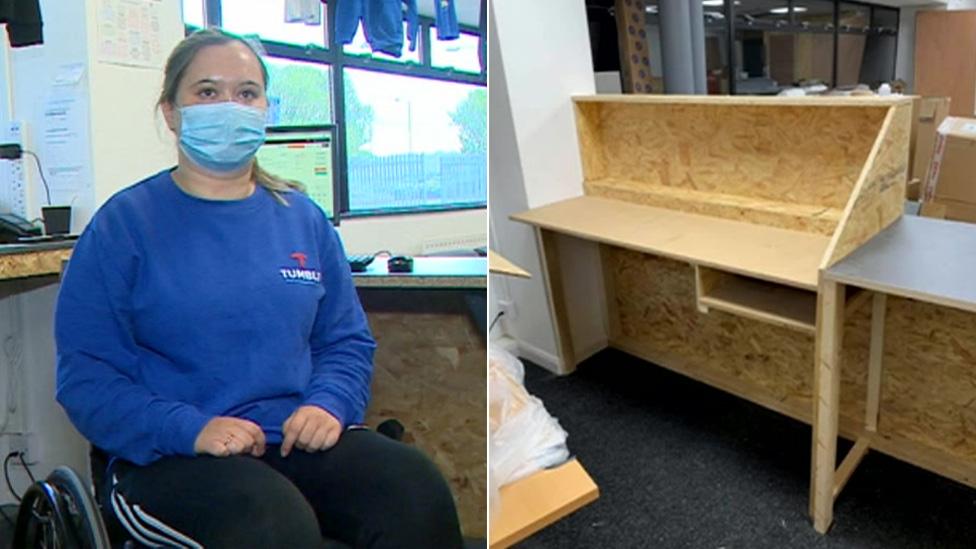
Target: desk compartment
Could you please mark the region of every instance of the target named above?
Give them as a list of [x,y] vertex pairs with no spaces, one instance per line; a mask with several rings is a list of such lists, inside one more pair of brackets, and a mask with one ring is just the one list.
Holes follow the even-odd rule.
[[816,328],[816,292],[796,288],[759,279],[701,266],[696,266],[696,298],[699,311],[706,314],[712,309],[813,334]]

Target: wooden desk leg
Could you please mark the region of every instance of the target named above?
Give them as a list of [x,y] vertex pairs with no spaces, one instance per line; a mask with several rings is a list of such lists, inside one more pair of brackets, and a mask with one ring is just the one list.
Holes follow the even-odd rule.
[[576,369],[576,359],[566,306],[563,279],[560,265],[558,247],[555,233],[536,227],[535,231],[541,262],[543,281],[546,286],[549,308],[555,327],[555,337],[561,363],[561,374],[567,374]]
[[869,364],[867,390],[865,426],[867,431],[872,433],[877,431],[877,427],[879,416],[882,366],[884,346],[884,332],[886,312],[886,293],[876,292],[873,299]]
[[845,289],[843,284],[821,280],[818,296],[818,327],[816,355],[812,465],[811,503],[815,529],[825,534],[832,522],[834,495],[834,477],[837,445],[841,356],[844,322]]

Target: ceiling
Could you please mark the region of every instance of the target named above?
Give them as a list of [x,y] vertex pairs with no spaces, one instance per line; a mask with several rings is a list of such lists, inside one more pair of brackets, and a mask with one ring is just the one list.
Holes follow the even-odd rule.
[[[475,27],[479,26],[481,0],[455,0],[455,7],[457,14],[459,23]],[[424,16],[433,17],[434,0],[417,0],[419,14]]]

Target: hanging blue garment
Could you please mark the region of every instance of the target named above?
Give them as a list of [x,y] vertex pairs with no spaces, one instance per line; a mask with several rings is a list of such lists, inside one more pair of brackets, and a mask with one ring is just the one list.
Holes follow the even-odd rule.
[[419,27],[416,0],[332,0],[335,11],[335,28],[337,43],[348,44],[352,42],[360,23],[362,23],[366,39],[373,51],[400,57],[403,49],[404,33],[403,24],[404,18],[403,5],[406,4],[407,34],[411,51],[415,50]]
[[436,21],[437,37],[440,40],[450,40],[457,39],[460,35],[454,0],[433,0]]

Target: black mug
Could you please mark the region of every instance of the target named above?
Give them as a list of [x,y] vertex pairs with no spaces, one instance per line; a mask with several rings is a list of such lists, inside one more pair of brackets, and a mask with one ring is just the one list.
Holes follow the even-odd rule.
[[70,234],[71,206],[44,206],[42,209],[42,215],[45,233],[48,235]]

